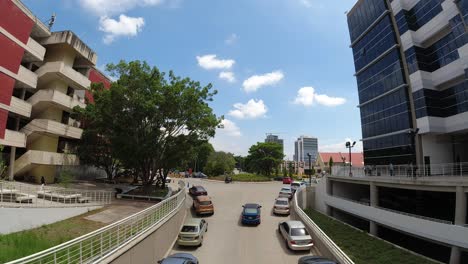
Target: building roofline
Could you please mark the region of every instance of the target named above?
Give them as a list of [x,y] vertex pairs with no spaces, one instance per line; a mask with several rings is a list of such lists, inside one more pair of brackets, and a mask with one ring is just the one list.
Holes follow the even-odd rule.
[[36,16],[34,14],[25,4],[20,1],[22,0],[12,0],[13,3],[25,14],[38,26],[41,30],[43,30],[46,35],[50,36],[52,34],[51,33],[48,26],[46,25]]
[[354,13],[354,12],[359,5],[363,3],[362,2],[365,0],[358,0],[355,4],[347,13],[347,17],[348,17]]

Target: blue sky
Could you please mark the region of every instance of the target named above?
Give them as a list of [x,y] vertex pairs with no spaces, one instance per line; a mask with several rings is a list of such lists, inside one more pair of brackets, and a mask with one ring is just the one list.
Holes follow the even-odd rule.
[[[285,153],[288,159],[292,157],[294,139],[301,135],[316,136],[319,140],[319,151],[346,151],[344,144],[346,139],[360,140],[361,136],[357,90],[345,12],[351,8],[356,0],[238,0],[234,1],[154,0],[22,0],[43,22],[47,20],[54,11],[57,15],[54,31],[70,29],[98,53],[98,67],[102,69],[108,63],[123,60],[144,60],[164,71],[174,70],[177,75],[190,77],[204,84],[212,83],[219,92],[212,105],[217,115],[225,115],[224,129],[219,130],[212,142],[217,150],[223,150],[245,155],[251,145],[264,140],[266,133],[278,133],[285,141]],[[355,150],[360,151],[363,145],[359,142]]]

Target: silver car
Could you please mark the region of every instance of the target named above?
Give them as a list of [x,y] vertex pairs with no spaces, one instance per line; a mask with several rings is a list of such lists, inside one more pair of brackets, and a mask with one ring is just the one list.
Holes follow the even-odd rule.
[[284,197],[280,197],[275,200],[275,203],[273,209],[273,213],[276,214],[288,215],[290,214],[289,199]]
[[304,181],[295,181],[291,183],[291,188],[293,193],[297,191],[299,189],[306,187],[306,185]]
[[204,236],[208,229],[208,223],[203,219],[193,218],[187,220],[182,227],[177,240],[177,244],[183,246],[201,246],[203,242]]
[[310,250],[313,246],[312,239],[304,225],[301,221],[285,221],[278,224],[278,230],[284,239],[287,247],[292,250]]
[[282,187],[282,188],[279,193],[279,196],[277,197],[284,197],[290,199],[291,199],[293,195],[292,190],[290,187]]

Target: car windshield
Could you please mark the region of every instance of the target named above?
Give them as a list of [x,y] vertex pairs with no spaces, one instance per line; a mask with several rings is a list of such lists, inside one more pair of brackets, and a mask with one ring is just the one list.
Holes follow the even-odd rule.
[[292,228],[291,231],[291,236],[307,236],[309,235],[306,229],[304,228]]
[[245,214],[257,214],[258,212],[256,208],[245,208],[244,211]]
[[211,201],[202,201],[201,200],[200,205],[211,205]]
[[298,183],[292,183],[291,186],[296,187],[300,186],[300,184]]
[[283,200],[277,200],[276,203],[278,205],[288,205],[288,202]]
[[182,228],[181,232],[198,232],[198,226],[184,225]]
[[281,192],[288,192],[291,190],[288,188],[283,188],[282,187]]

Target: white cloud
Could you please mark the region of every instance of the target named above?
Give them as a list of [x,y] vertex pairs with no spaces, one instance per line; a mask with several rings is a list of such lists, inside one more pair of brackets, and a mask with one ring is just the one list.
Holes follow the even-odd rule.
[[218,77],[221,79],[225,80],[231,83],[234,83],[236,80],[233,72],[229,72],[224,71],[220,72]]
[[312,0],[299,0],[301,4],[308,8],[312,7]]
[[253,119],[261,117],[264,117],[268,110],[268,109],[264,103],[263,100],[258,100],[250,99],[246,104],[238,103],[237,103],[232,106],[236,109],[229,111],[228,115],[232,116],[239,119]]
[[99,25],[99,30],[106,33],[103,39],[105,44],[110,44],[118,37],[124,36],[129,37],[133,37],[137,35],[142,29],[145,23],[143,17],[129,17],[123,14],[119,16],[119,21],[108,17],[101,17],[99,22],[100,26]]
[[339,97],[331,97],[327,95],[323,94],[317,94],[314,88],[312,87],[303,87],[298,90],[297,95],[294,101],[295,104],[300,104],[306,106],[310,106],[314,105],[314,103],[320,104],[320,105],[332,107],[344,104],[346,101],[346,99]]
[[231,34],[226,38],[225,42],[227,45],[231,45],[235,43],[239,38],[237,34],[233,33]]
[[228,119],[223,119],[221,123],[221,128],[218,129],[217,134],[219,133],[221,134],[225,134],[229,136],[236,137],[240,137],[242,134],[239,127],[236,124],[236,123]]
[[217,59],[217,55],[213,54],[207,54],[209,55],[197,56],[196,57],[199,66],[207,70],[216,69],[230,69],[235,63],[235,61],[231,59]]
[[[326,145],[320,145],[319,143],[319,152],[339,152],[346,153],[349,151],[345,146],[346,142],[350,141],[352,142],[354,141],[346,137],[346,139],[338,143],[334,143]],[[352,148],[352,152],[362,152],[363,150],[363,146],[362,141],[360,141],[356,140],[356,145]]]
[[250,77],[243,82],[243,87],[246,92],[253,92],[257,90],[263,86],[267,86],[276,84],[284,78],[284,74],[279,70],[261,75],[254,75]]
[[[79,0],[82,7],[95,14],[99,16],[106,16],[113,15],[125,12],[130,10],[138,6],[142,7],[151,6],[156,6],[162,4],[165,0]],[[173,1],[169,1],[170,3]]]

